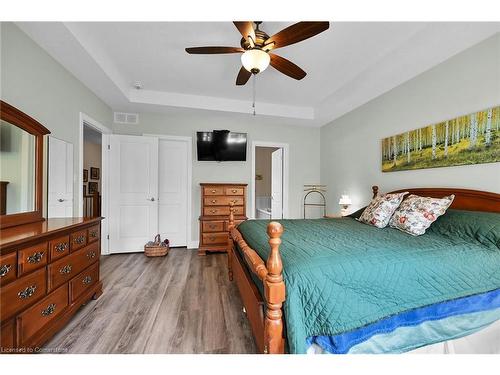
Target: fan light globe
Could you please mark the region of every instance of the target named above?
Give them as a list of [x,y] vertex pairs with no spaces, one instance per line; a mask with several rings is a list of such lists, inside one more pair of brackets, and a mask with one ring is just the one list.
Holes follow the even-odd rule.
[[241,57],[241,61],[244,68],[248,71],[252,73],[256,74],[263,71],[268,67],[270,62],[270,58],[269,54],[260,49],[251,49],[244,52]]

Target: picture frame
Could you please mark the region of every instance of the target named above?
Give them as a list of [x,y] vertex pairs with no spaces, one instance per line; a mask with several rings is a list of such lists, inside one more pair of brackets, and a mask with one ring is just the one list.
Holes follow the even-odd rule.
[[88,169],[83,169],[83,182],[88,182]]
[[92,195],[98,193],[98,183],[96,182],[89,182],[88,185],[88,190],[90,195]]
[[100,169],[96,167],[91,167],[90,170],[90,178],[93,180],[99,180],[100,178]]
[[478,111],[396,135],[384,138],[382,142],[382,172],[387,172],[457,166],[500,162],[500,105]]

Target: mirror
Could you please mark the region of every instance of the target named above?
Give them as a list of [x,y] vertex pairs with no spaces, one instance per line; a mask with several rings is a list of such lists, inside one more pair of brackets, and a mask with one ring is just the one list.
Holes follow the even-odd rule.
[[0,229],[44,220],[42,214],[43,174],[43,148],[44,144],[43,137],[51,132],[34,119],[6,102],[0,100]]
[[0,183],[1,187],[0,194],[0,215],[6,215],[34,211],[35,207],[35,145],[36,137],[24,130],[4,120],[0,120]]

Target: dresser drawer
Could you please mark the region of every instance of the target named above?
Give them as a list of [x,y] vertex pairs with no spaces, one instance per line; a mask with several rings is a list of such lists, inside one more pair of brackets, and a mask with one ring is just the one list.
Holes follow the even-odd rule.
[[48,242],[45,242],[38,244],[18,251],[18,275],[19,277],[24,274],[45,266],[47,264],[48,252]]
[[21,345],[23,344],[31,337],[43,328],[56,317],[61,314],[68,305],[68,284],[65,285],[51,293],[41,301],[19,315],[17,319],[18,324],[19,340]]
[[[235,220],[234,223],[234,227],[237,228],[239,224],[240,224],[245,220]],[[224,227],[225,229],[224,230],[228,231],[229,229],[229,223],[230,222],[226,221],[224,223]]]
[[224,222],[222,221],[203,221],[202,224],[202,231],[205,232],[220,232],[224,231]]
[[69,284],[70,288],[70,294],[72,303],[87,290],[97,283],[99,279],[99,264],[97,263],[86,269],[77,276],[71,280]]
[[88,243],[91,243],[99,240],[100,238],[100,225],[95,225],[97,226],[93,226],[88,229],[87,232]]
[[225,194],[228,195],[232,196],[239,195],[243,196],[244,194],[244,188],[240,187],[226,187],[225,190]]
[[215,206],[213,205],[222,206],[229,206],[230,202],[231,202],[236,206],[240,206],[244,205],[244,201],[243,197],[239,197],[233,196],[235,197],[221,196],[216,196],[212,197],[206,197],[204,198],[204,202],[205,206]]
[[87,245],[87,229],[76,232],[75,232],[70,235],[71,247],[71,252],[75,251]]
[[[0,335],[0,348],[6,349],[15,347],[14,346],[14,320],[10,320],[2,325],[0,329],[1,330]],[[0,353],[5,353],[1,351],[0,351]]]
[[205,196],[224,195],[225,195],[223,187],[204,187],[203,189],[203,193]]
[[63,283],[68,281],[79,273],[84,269],[99,259],[99,243],[95,242],[82,249],[75,252],[68,256],[53,263],[48,265],[48,291],[53,290]]
[[202,243],[205,245],[211,244],[210,245],[220,244],[224,245],[228,243],[228,233],[209,233],[207,234],[203,234],[202,237]]
[[16,279],[17,267],[17,253],[13,252],[8,254],[0,256],[0,285],[4,285],[9,282]]
[[[228,216],[229,214],[229,206],[215,206],[211,207],[205,207],[204,210],[204,215],[207,216]],[[243,207],[241,206],[235,206],[234,208],[233,206],[233,211],[234,215],[243,215]]]
[[44,297],[46,293],[46,270],[44,268],[16,280],[5,286],[0,289],[0,303],[2,308],[0,310],[0,321],[6,319]]
[[70,248],[70,240],[69,236],[63,236],[50,241],[49,244],[49,250],[51,262],[58,259],[69,254]]

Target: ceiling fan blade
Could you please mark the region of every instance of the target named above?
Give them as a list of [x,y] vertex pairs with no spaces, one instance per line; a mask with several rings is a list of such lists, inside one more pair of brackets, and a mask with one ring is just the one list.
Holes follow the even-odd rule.
[[248,71],[243,67],[241,67],[236,80],[236,85],[245,85],[249,79],[252,73],[251,73]]
[[256,38],[255,33],[253,25],[253,22],[249,21],[233,21],[234,24],[244,38],[247,40],[249,39],[249,35],[251,37],[254,42]]
[[270,54],[270,65],[282,73],[288,76],[297,80],[301,80],[305,77],[307,73],[299,67],[290,61],[282,57],[275,54]]
[[221,54],[236,53],[240,53],[246,51],[242,48],[238,47],[230,47],[214,46],[211,46],[207,47],[193,47],[187,48],[185,49],[187,53],[192,54]]
[[329,22],[325,21],[326,22],[299,22],[288,27],[268,38],[264,44],[266,46],[263,48],[269,50],[279,48],[299,42],[312,37],[328,29],[329,27]]

